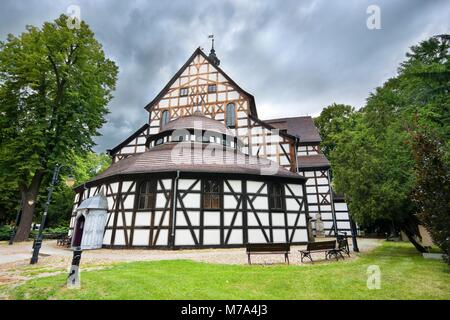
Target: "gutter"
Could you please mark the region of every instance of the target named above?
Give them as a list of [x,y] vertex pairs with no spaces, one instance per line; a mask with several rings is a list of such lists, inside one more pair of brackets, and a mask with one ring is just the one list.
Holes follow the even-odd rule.
[[299,170],[298,157],[298,147],[300,139],[298,136],[295,136],[295,140],[294,144],[295,148],[294,152],[295,158],[296,173],[299,174]]
[[175,233],[176,217],[177,199],[178,181],[180,177],[180,170],[177,170],[177,174],[174,180],[173,192],[172,209],[172,220],[171,233],[171,237],[173,242],[172,245],[172,249],[175,245]]

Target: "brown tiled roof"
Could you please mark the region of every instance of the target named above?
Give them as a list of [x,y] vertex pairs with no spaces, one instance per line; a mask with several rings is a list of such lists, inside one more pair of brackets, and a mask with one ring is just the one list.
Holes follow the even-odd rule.
[[142,153],[133,155],[127,158],[113,164],[107,169],[95,177],[91,182],[116,175],[121,175],[145,173],[168,172],[179,171],[190,172],[226,173],[235,174],[244,174],[304,179],[303,177],[295,173],[288,171],[274,162],[264,158],[249,156],[241,152],[231,148],[224,148],[218,144],[214,154],[211,150],[211,144],[183,142],[181,143],[168,143],[157,146]]
[[300,156],[298,158],[298,166],[300,169],[317,168],[329,168],[330,164],[328,160],[325,155],[321,154],[316,155]]
[[321,138],[318,130],[314,123],[312,117],[308,116],[302,116],[300,117],[284,118],[265,120],[263,121],[281,130],[287,130],[287,133],[296,136],[300,137],[300,143],[304,143],[321,142]]
[[163,125],[162,131],[182,129],[190,129],[190,128],[194,129],[212,131],[224,134],[231,136],[235,136],[233,132],[227,128],[224,124],[218,121],[199,114],[200,115],[194,115],[181,117],[176,119],[169,122],[164,126]]

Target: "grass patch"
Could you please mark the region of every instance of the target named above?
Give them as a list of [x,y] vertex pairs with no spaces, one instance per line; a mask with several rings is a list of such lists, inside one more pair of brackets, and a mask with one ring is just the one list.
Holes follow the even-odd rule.
[[[13,299],[343,299],[450,299],[450,268],[441,261],[424,259],[409,243],[386,243],[369,253],[362,254],[359,259],[326,264],[295,266],[278,265],[266,266],[243,266],[210,264],[183,260],[123,263],[115,264],[109,269],[81,272],[82,289],[68,290],[65,286],[66,274],[30,280],[7,293]],[[367,277],[367,269],[368,265],[379,265],[381,272],[381,290],[369,290],[366,285]]]

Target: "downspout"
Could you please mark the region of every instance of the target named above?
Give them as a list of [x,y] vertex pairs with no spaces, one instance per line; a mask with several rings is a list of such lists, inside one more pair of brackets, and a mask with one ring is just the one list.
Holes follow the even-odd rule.
[[[305,213],[307,228],[308,242],[315,242],[315,237],[314,237],[311,223],[311,219],[312,219],[309,213],[309,208],[307,199],[306,182],[308,178],[304,178],[306,179],[302,187],[303,194],[305,207]],[[298,159],[298,150],[300,138],[299,136],[295,136],[295,156],[296,174],[300,174]]]
[[331,176],[331,171],[332,170],[328,169],[328,180],[330,191],[330,198],[332,213],[335,236],[336,237],[338,236],[338,232],[337,225],[335,209],[334,203],[333,190],[332,188],[330,176]]
[[348,213],[350,222],[352,239],[353,251],[355,252],[359,252],[359,248],[358,246],[357,239],[356,234],[357,236],[357,228],[355,223],[353,219],[351,218],[350,213]]
[[352,241],[353,249],[354,252],[359,252],[359,249],[357,241],[357,227],[355,221],[352,219],[348,205],[347,196],[346,198],[344,194],[344,200],[347,206],[347,211],[349,219],[351,230]]
[[180,176],[180,172],[181,171],[177,170],[177,174],[174,180],[173,196],[172,205],[172,219],[171,238],[173,243],[172,244],[172,249],[175,245],[175,233],[176,217],[177,199],[178,181]]
[[294,153],[295,159],[296,173],[299,174],[298,157],[298,147],[299,137],[297,136],[295,136],[295,140],[294,145],[295,146]]

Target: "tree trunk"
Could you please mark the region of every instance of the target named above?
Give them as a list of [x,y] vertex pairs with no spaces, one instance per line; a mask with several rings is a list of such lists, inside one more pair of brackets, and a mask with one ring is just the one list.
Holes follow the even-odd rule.
[[[42,181],[43,177],[43,171],[36,171],[31,183],[29,187],[24,186],[20,188],[21,195],[22,201],[22,212],[19,225],[15,236],[14,241],[18,242],[23,241],[27,241],[31,230],[36,202],[39,191],[40,185]],[[32,201],[31,206],[28,202]]]
[[411,232],[411,231],[406,228],[402,228],[402,229],[408,238],[408,239],[414,246],[419,252],[424,253],[428,251],[418,242],[416,240],[414,236],[416,235],[412,233]]
[[418,227],[419,223],[419,222],[415,216],[411,214],[411,215],[400,224],[400,229],[405,233],[409,240],[419,252],[423,253],[428,251],[420,244],[421,243],[415,239],[420,238],[420,235]]

